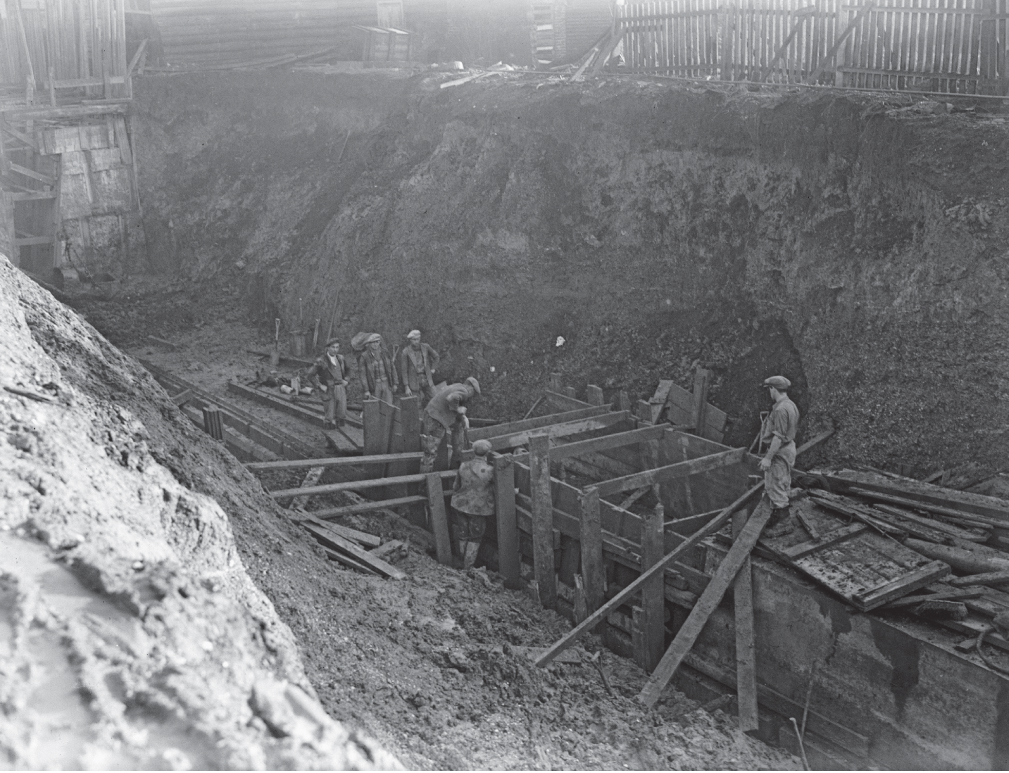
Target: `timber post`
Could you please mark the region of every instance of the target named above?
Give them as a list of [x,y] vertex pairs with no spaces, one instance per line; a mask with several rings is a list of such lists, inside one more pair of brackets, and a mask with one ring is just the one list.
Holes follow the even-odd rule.
[[521,559],[519,551],[519,540],[515,504],[515,479],[513,462],[511,454],[495,455],[493,460],[494,472],[499,571],[504,578],[506,588],[517,589],[521,586]]
[[550,474],[550,437],[544,433],[529,436],[529,460],[531,484],[534,573],[537,582],[541,604],[545,607],[552,609],[556,607],[557,594],[554,563],[553,524],[553,509]]
[[[650,673],[662,657],[665,647],[665,623],[664,572],[659,572],[642,585],[641,593],[643,646],[644,662],[640,665]],[[642,527],[642,544],[641,567],[643,573],[660,561],[664,554],[664,507],[659,503],[644,520]]]

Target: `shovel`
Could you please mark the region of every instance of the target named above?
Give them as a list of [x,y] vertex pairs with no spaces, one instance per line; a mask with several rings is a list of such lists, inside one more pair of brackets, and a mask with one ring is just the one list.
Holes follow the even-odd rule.
[[275,319],[275,343],[273,348],[270,353],[270,363],[271,369],[275,369],[279,365],[280,359],[279,342],[280,318]]

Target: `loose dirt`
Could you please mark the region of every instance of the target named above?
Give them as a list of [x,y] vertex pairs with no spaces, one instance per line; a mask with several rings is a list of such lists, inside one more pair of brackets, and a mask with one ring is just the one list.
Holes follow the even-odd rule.
[[[220,477],[189,459],[181,465],[195,490],[216,498],[231,518],[239,554],[253,581],[268,597],[297,640],[307,675],[327,711],[335,719],[376,739],[410,769],[798,769],[798,760],[739,733],[730,709],[709,714],[671,687],[655,710],[644,712],[635,699],[647,675],[632,663],[609,652],[592,636],[581,643],[582,662],[535,668],[524,648],[547,646],[570,628],[569,623],[520,592],[504,589],[498,576],[482,567],[465,572],[437,564],[429,534],[389,511],[343,518],[343,524],[407,542],[410,550],[396,565],[410,576],[401,582],[361,575],[326,560],[320,550],[290,525],[282,511],[262,494],[258,484],[234,469]],[[179,350],[167,351],[143,340],[147,329],[137,320],[108,334],[135,342],[131,351],[164,366],[196,365],[180,375],[222,395],[227,378],[249,376],[261,363],[243,350],[266,345],[268,334],[227,319],[231,312],[224,309],[220,322],[211,318],[172,328],[170,338]],[[73,300],[94,321],[129,319],[129,306],[94,295]],[[163,306],[177,303],[173,291],[149,290],[141,305],[152,318],[160,318]],[[614,692],[609,695],[597,667],[587,659],[596,652]],[[299,475],[265,479],[267,486],[297,484]],[[328,504],[317,496],[308,509]],[[135,292],[127,285],[119,295]]]

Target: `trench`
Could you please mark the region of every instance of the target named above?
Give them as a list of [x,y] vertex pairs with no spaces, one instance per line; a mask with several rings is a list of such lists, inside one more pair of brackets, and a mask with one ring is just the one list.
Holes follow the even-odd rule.
[[[251,428],[258,418],[318,455],[361,449],[329,448],[318,431],[226,392],[226,380],[249,380],[269,366],[247,350],[269,351],[277,318],[288,354],[317,329],[346,342],[358,331],[380,331],[392,347],[417,327],[443,356],[438,375],[450,383],[475,375],[485,392],[471,414],[477,420],[512,421],[522,417],[555,373],[585,401],[590,383],[610,402],[622,392],[646,401],[661,377],[688,389],[699,367],[710,371],[709,402],[726,413],[725,446],[747,446],[759,427],[762,378],[779,371],[792,379],[805,438],[834,427],[835,434],[810,460],[871,465],[918,475],[969,461],[975,473],[997,471],[1005,454],[1006,288],[1006,135],[1003,117],[977,110],[939,115],[915,109],[906,97],[766,92],[612,78],[587,86],[505,77],[441,91],[430,79],[272,71],[253,75],[209,73],[139,81],[132,109],[144,246],[101,268],[126,279],[117,287],[84,289],[71,300],[111,342],[250,414],[228,428],[234,453],[260,453]],[[554,672],[541,679],[512,669],[478,619],[485,598],[453,607],[447,587],[465,596],[457,577],[410,563],[431,587],[404,598],[361,582],[365,605],[337,582],[318,592],[269,578],[273,559],[251,530],[238,543],[255,579],[296,634],[323,704],[337,718],[358,723],[415,765],[458,767],[506,762],[602,765],[630,760],[640,767],[686,764],[782,766],[785,759],[742,742],[723,755],[683,757],[675,748],[695,750],[693,723],[679,730],[685,697],[666,705],[667,729],[631,735],[652,739],[632,748],[613,739],[629,728],[612,717],[644,675],[616,665],[628,690],[603,711],[590,702],[571,712],[592,724],[593,755],[579,755],[574,721],[551,735],[541,725],[560,719],[539,705],[562,695],[560,714],[585,683]],[[488,618],[510,634],[534,617],[540,640],[563,624],[496,586],[505,601],[489,606]],[[425,553],[422,515],[354,514],[346,523],[414,540]],[[528,723],[506,731],[506,740],[523,739],[524,752],[510,756],[490,743],[468,756],[464,750],[495,721]],[[368,641],[412,652],[396,656],[392,681],[368,657]],[[708,701],[713,693],[701,674],[692,697]],[[988,225],[967,216],[977,206],[990,214]],[[427,605],[451,609],[444,617],[426,615]],[[330,621],[332,600],[350,611]],[[526,704],[525,712],[501,710],[497,703]],[[349,400],[360,402],[360,387],[352,381]],[[449,639],[465,630],[470,648]],[[898,684],[902,702],[915,680]],[[514,687],[492,693],[494,678]],[[348,504],[340,496],[315,506]]]

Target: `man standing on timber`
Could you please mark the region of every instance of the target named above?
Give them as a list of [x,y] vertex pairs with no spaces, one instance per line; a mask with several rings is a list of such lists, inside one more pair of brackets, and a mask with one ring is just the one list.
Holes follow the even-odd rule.
[[393,392],[398,386],[398,381],[391,359],[382,347],[382,337],[375,332],[365,340],[365,351],[360,355],[358,361],[361,383],[365,399],[375,398],[393,404]]
[[346,420],[347,404],[346,386],[348,386],[346,361],[340,353],[340,341],[334,337],[328,341],[325,353],[317,359],[307,373],[307,377],[320,392],[324,393],[323,401],[325,406],[325,423],[327,427],[339,427],[344,425]]
[[401,360],[401,375],[403,382],[405,395],[410,396],[416,392],[420,395],[425,406],[433,397],[434,377],[440,358],[437,352],[430,345],[421,342],[421,331],[414,329],[407,334],[409,345],[404,348],[400,356]]
[[759,468],[764,474],[765,491],[772,505],[772,514],[764,533],[768,537],[780,536],[791,531],[789,503],[789,491],[791,487],[791,473],[796,457],[796,446],[794,441],[799,421],[799,411],[787,394],[791,382],[783,376],[772,376],[763,381],[763,386],[769,389],[774,404],[771,411],[763,423],[761,433],[761,443],[769,443],[768,450],[759,463]]
[[479,383],[475,378],[469,376],[463,384],[452,384],[434,396],[426,406],[423,419],[421,440],[423,453],[421,472],[432,472],[439,447],[443,438],[450,430],[453,449],[453,459],[458,458],[463,449],[465,430],[468,425],[466,404],[476,395],[481,395]]
[[463,569],[473,568],[486,528],[487,518],[495,513],[494,486],[494,469],[486,458],[492,447],[489,441],[480,439],[473,444],[474,459],[461,463],[451,501],[452,512],[451,527]]

